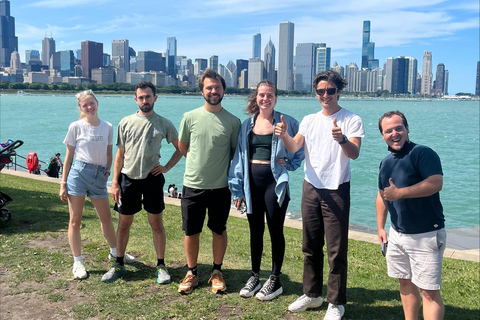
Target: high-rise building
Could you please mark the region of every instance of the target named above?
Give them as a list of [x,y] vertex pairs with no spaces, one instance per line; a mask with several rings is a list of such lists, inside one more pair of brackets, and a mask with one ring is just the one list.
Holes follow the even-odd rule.
[[160,53],[152,51],[139,51],[137,59],[137,68],[138,72],[142,72],[159,71],[166,72],[166,60],[164,56]]
[[99,68],[103,66],[103,43],[100,43],[92,41],[82,41],[81,44],[81,49],[82,57],[81,64],[85,77],[91,78],[91,70],[95,68]]
[[28,64],[32,60],[36,61],[40,61],[40,52],[37,50],[25,50],[25,63]]
[[416,84],[418,71],[417,70],[417,59],[411,57],[404,58],[408,60],[408,76],[407,93],[412,95],[416,95],[417,93],[417,82]]
[[343,78],[345,74],[344,67],[337,64],[337,62],[334,62],[332,69],[334,71],[338,73],[339,73]]
[[230,60],[226,66],[225,69],[225,73],[224,77],[226,82],[226,86],[229,87],[236,88],[238,84],[237,72],[237,68],[234,62]]
[[448,91],[449,81],[449,72],[447,69],[445,72],[445,82],[444,95],[449,95],[449,89]]
[[177,74],[176,67],[177,46],[177,42],[176,37],[168,37],[167,40],[167,55],[166,59],[167,69],[167,75],[173,78],[176,78],[176,72]]
[[432,90],[433,75],[432,72],[432,53],[429,51],[424,51],[423,61],[422,66],[422,75],[421,94],[426,95],[430,95]]
[[261,59],[261,35],[262,34],[258,33],[254,35],[253,36],[252,54],[252,58],[256,58]]
[[315,60],[316,61],[315,66],[314,74],[316,74],[330,69],[331,63],[331,49],[330,47],[326,47],[326,43],[320,43],[318,44],[317,45],[315,55],[316,55]]
[[434,93],[436,95],[442,96],[444,94],[445,86],[445,81],[446,71],[445,66],[442,62],[437,65],[435,82]]
[[113,67],[118,68],[123,68],[128,72],[130,69],[130,59],[129,40],[112,40],[112,49],[111,62]]
[[316,55],[318,44],[310,43],[298,43],[296,47],[295,62],[295,82],[294,86],[295,90],[302,91],[313,91],[313,87],[312,85],[316,70]]
[[276,82],[275,60],[275,47],[273,43],[270,39],[264,50],[264,60],[265,74],[265,78],[275,84]]
[[408,85],[408,60],[402,56],[395,59],[393,63],[392,84],[392,88],[391,93],[406,94]]
[[15,36],[15,18],[10,15],[10,0],[0,0],[0,66],[6,67],[10,66],[11,55],[13,51],[18,51],[18,37]]
[[218,65],[219,61],[218,60],[218,56],[214,55],[210,57],[208,63],[208,68],[209,68],[217,72],[218,72]]
[[350,65],[346,66],[345,71],[345,77],[348,83],[346,87],[345,86],[344,91],[353,92],[357,92],[355,88],[356,86],[355,75],[358,70],[358,65],[357,67],[356,63],[351,63]]
[[363,25],[362,46],[362,58],[361,69],[367,69],[372,70],[379,67],[378,59],[374,58],[375,43],[370,41],[370,21],[366,20],[368,21],[363,21]]
[[239,88],[247,88],[248,86],[248,81],[247,74],[245,74],[244,81],[246,83],[241,83],[240,79],[242,70],[246,70],[247,73],[248,71],[248,60],[242,59],[237,59],[236,62],[237,72],[237,76]]
[[10,65],[10,68],[19,69],[20,69],[21,64],[20,57],[19,53],[17,51],[13,51],[11,54],[11,57],[9,65]]
[[277,80],[277,86],[279,90],[293,90],[293,64],[294,42],[294,23],[288,21],[280,23],[279,28],[279,52]]
[[71,50],[67,50],[65,51],[61,51],[59,52],[60,56],[60,75],[63,77],[67,77],[74,76],[74,67],[75,65],[74,60],[75,60],[73,51]]
[[260,81],[263,80],[264,76],[264,68],[263,61],[258,58],[253,58],[249,60],[248,69],[248,88],[255,88]]
[[395,59],[393,57],[389,57],[386,62],[384,66],[384,82],[383,89],[388,91],[388,92],[392,93],[393,78],[394,62]]
[[103,67],[110,67],[111,65],[111,55],[107,53],[103,53]]
[[53,38],[49,38],[45,37],[42,41],[42,49],[41,56],[42,64],[45,65],[49,66],[50,64],[50,59],[52,55],[56,52],[55,44],[55,40]]
[[208,67],[208,61],[207,59],[197,58],[196,60],[195,58],[194,72],[195,76],[198,76],[202,74],[204,70]]
[[476,96],[480,96],[480,61],[477,61],[476,81],[475,94]]

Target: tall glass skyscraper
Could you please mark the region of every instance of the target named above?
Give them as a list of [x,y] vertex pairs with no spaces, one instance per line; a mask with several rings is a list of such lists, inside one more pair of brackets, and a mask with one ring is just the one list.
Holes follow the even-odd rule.
[[175,37],[168,37],[167,40],[167,62],[166,60],[167,66],[167,75],[173,78],[176,78],[176,66],[177,46],[177,41]]
[[296,47],[295,74],[295,82],[294,86],[295,90],[302,91],[313,91],[312,83],[315,73],[316,65],[316,51],[319,44],[309,43],[298,43]]
[[374,58],[375,43],[370,41],[370,21],[367,20],[363,22],[362,45],[362,58],[361,69],[367,69],[371,70],[379,67],[378,59]]
[[326,43],[320,43],[316,45],[315,59],[316,63],[315,65],[315,69],[314,73],[316,74],[330,69],[331,67],[331,49],[330,47],[326,47]]
[[294,41],[294,23],[287,21],[280,23],[279,28],[279,59],[278,64],[277,85],[278,89],[283,90],[293,90],[293,63]]
[[264,58],[265,74],[265,78],[273,83],[276,83],[275,61],[275,47],[273,43],[270,39],[264,50]]
[[261,35],[262,34],[258,33],[254,35],[253,36],[252,54],[252,58],[256,58],[261,59]]
[[476,85],[475,94],[476,96],[480,96],[480,61],[477,61],[477,65],[476,78]]
[[10,66],[11,55],[13,51],[18,51],[18,37],[15,36],[15,18],[10,15],[10,2],[7,0],[0,0],[0,66],[6,67]]
[[111,61],[114,67],[117,68],[122,68],[126,70],[126,72],[130,72],[130,63],[129,44],[129,40],[124,39],[126,40],[112,40],[112,52]]
[[424,51],[423,61],[422,66],[422,75],[421,90],[421,94],[427,95],[431,94],[433,78],[432,69],[432,53],[429,51]]
[[50,59],[52,55],[56,52],[55,41],[52,37],[49,38],[45,37],[42,41],[42,49],[41,56],[42,64],[45,65],[49,66],[50,64]]
[[85,77],[91,78],[91,70],[96,68],[103,67],[103,43],[99,43],[91,41],[85,41],[81,43],[81,49],[82,55],[81,64],[83,71]]

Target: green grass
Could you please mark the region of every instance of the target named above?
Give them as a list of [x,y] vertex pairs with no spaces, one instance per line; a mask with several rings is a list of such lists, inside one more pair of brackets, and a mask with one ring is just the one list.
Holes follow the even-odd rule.
[[[173,279],[171,284],[161,286],[156,283],[154,276],[156,261],[151,232],[145,212],[137,214],[131,230],[128,252],[136,256],[139,261],[127,266],[128,273],[121,279],[111,284],[101,283],[100,278],[111,266],[107,261],[108,247],[100,230],[100,223],[90,202],[86,202],[82,223],[82,249],[89,277],[83,281],[72,280],[71,268],[73,261],[67,240],[68,216],[68,206],[58,200],[58,184],[0,174],[0,190],[12,197],[13,202],[6,207],[12,212],[12,221],[0,224],[0,283],[2,295],[11,301],[17,296],[20,304],[24,295],[28,295],[35,302],[54,305],[61,304],[52,316],[71,315],[76,319],[200,319],[323,319],[327,304],[318,309],[296,314],[288,313],[287,308],[302,292],[303,256],[301,252],[302,230],[286,228],[286,254],[281,280],[285,293],[273,301],[265,302],[240,298],[238,292],[249,277],[250,263],[248,225],[247,220],[231,217],[228,222],[229,243],[223,267],[228,294],[214,295],[206,283],[210,274],[212,261],[211,244],[211,234],[205,226],[202,234],[199,261],[200,287],[187,297],[177,294],[178,283],[186,273],[180,208],[168,205],[164,213],[164,221],[167,234],[166,262]],[[387,276],[385,260],[382,256],[377,245],[351,240],[349,246],[348,302],[344,319],[403,319],[403,314],[398,289],[398,281]],[[442,296],[446,306],[446,319],[480,319],[479,299],[480,267],[478,263],[444,258]],[[263,282],[268,276],[271,263],[269,239],[266,231],[261,277]],[[116,213],[112,211],[115,227],[118,221]],[[8,303],[2,306],[2,310],[11,309]]]

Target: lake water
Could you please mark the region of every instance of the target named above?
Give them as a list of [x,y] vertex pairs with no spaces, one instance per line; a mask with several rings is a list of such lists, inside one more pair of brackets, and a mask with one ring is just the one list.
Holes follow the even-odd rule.
[[[444,172],[444,184],[441,196],[446,218],[446,227],[450,229],[463,227],[467,228],[479,225],[479,196],[480,192],[479,179],[479,101],[405,100],[376,100],[370,99],[356,100],[343,98],[339,101],[341,106],[360,115],[364,123],[366,134],[362,142],[360,157],[351,163],[352,172],[351,189],[351,224],[376,230],[375,198],[377,191],[377,179],[379,163],[388,153],[386,146],[378,130],[378,118],[387,111],[400,110],[406,114],[410,128],[410,140],[433,148],[440,156]],[[58,152],[65,156],[65,147],[62,143],[70,123],[78,119],[79,115],[77,104],[73,95],[26,95],[2,94],[0,98],[0,142],[8,139],[24,141],[24,145],[17,149],[17,153],[23,156],[32,151],[37,153],[40,160],[46,161]],[[155,106],[156,112],[170,119],[178,129],[183,113],[203,105],[203,98],[199,96],[159,96]],[[98,95],[100,119],[113,123],[116,140],[116,127],[122,118],[135,112],[138,108],[132,96],[106,96]],[[301,121],[305,115],[319,111],[321,107],[316,98],[279,98],[276,106],[276,110],[286,113]],[[298,219],[300,215],[301,188],[304,176],[303,167],[290,174],[291,199],[288,218]],[[225,97],[222,106],[243,120],[247,118],[244,112],[246,97]],[[173,183],[181,190],[185,162],[183,158],[166,176],[166,185]],[[161,150],[161,163],[165,164],[173,152],[173,146],[164,143]]]

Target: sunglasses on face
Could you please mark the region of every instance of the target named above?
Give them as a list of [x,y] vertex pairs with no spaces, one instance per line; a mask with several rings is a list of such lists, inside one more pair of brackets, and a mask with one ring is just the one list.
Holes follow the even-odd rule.
[[327,95],[333,95],[337,93],[337,88],[329,88],[327,89],[316,89],[316,91],[317,95],[322,96],[325,94],[326,91]]
[[90,89],[89,89],[87,90],[86,90],[82,92],[76,94],[75,97],[78,99],[85,95],[92,95],[93,93],[94,92]]

